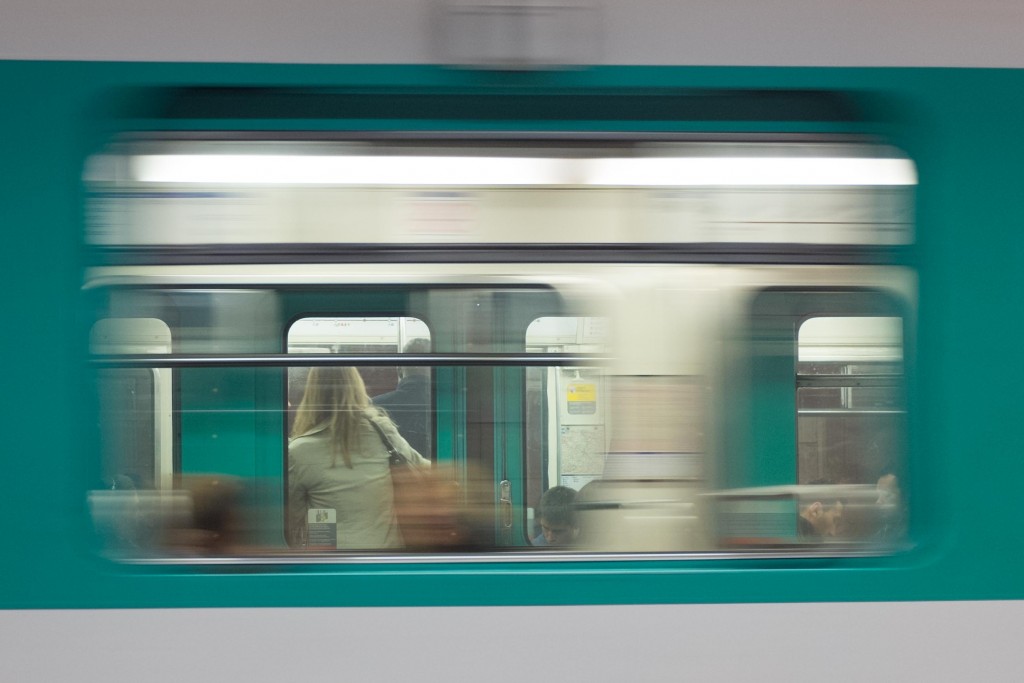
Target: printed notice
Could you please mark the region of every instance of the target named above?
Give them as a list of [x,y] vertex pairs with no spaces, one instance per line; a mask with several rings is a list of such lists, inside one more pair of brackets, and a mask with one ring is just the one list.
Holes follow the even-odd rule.
[[560,471],[563,484],[578,490],[579,486],[565,483],[565,477],[577,475],[592,478],[601,474],[604,469],[604,458],[606,450],[604,425],[562,425],[560,429],[559,453]]
[[335,509],[314,508],[308,510],[307,516],[308,534],[308,549],[337,549],[337,522]]
[[597,407],[597,387],[596,383],[572,382],[567,385],[567,413],[570,415],[587,415],[596,413]]

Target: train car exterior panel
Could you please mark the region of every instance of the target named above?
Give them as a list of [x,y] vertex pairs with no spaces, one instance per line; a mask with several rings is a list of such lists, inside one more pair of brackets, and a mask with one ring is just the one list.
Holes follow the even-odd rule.
[[[583,628],[596,643],[616,635],[595,625],[603,619],[697,625],[679,637],[758,641],[769,629],[783,640],[770,652],[756,651],[757,664],[723,660],[715,648],[692,650],[683,669],[725,680],[731,672],[790,671],[788,656],[802,651],[797,629],[778,629],[778,623],[827,622],[842,613],[837,636],[850,647],[801,659],[801,675],[842,666],[841,680],[871,673],[870,651],[882,651],[889,670],[952,679],[975,670],[952,651],[971,639],[970,652],[1005,667],[1020,662],[1007,638],[1021,618],[1019,487],[1021,441],[1014,398],[1024,370],[1017,357],[1021,287],[1019,226],[1024,222],[1017,162],[1024,154],[1024,81],[1019,70],[958,69],[602,67],[572,72],[480,73],[425,66],[238,65],[4,61],[0,73],[10,105],[0,115],[7,136],[2,181],[6,247],[1,256],[9,326],[0,346],[9,362],[4,405],[9,474],[0,484],[6,519],[5,580],[0,587],[5,632],[18,630],[11,670],[28,674],[46,633],[94,634],[77,642],[90,651],[103,649],[105,633],[131,634],[129,664],[141,664],[156,631],[170,628],[206,659],[239,653],[234,640],[219,648],[208,629],[188,630],[197,620],[221,626],[294,623],[298,652],[339,623],[400,623],[398,639],[420,642],[410,658],[428,661],[444,648],[436,619],[465,635],[467,624],[502,623],[494,639],[510,641],[548,620],[558,632]],[[910,392],[908,467],[913,488],[912,549],[883,556],[751,559],[613,558],[509,561],[496,557],[431,562],[375,560],[333,564],[275,563],[117,564],[96,554],[85,499],[98,467],[88,340],[94,316],[81,289],[92,254],[83,246],[88,200],[81,175],[87,160],[121,133],[170,129],[190,131],[321,131],[739,132],[867,133],[903,150],[916,166],[915,243],[900,261],[901,291],[913,292],[916,335]],[[651,91],[718,90],[754,93],[784,90],[837,93],[854,104],[856,118],[840,121],[711,121],[616,117],[614,104]],[[175,98],[188,89],[237,89],[251,103],[257,90],[360,93],[372,113],[379,93],[423,95],[433,115],[402,108],[390,116],[341,119],[307,110],[292,118],[286,105],[270,103],[256,117],[193,98],[175,110]],[[563,119],[538,119],[532,99],[547,96],[601,95],[611,111],[570,110]],[[629,674],[662,678],[674,638],[663,632],[642,640],[652,666]],[[485,92],[503,105],[507,115],[467,116],[445,100],[454,92],[465,99]],[[370,642],[360,635],[351,642],[367,646],[354,665],[387,675]],[[891,643],[927,621],[928,637],[893,653]],[[409,267],[486,273],[494,266],[470,263]],[[246,659],[252,675],[288,658]],[[606,679],[608,657],[598,657],[588,672]],[[92,630],[81,620],[99,608],[102,625]],[[270,651],[277,627],[256,637]],[[495,650],[484,648],[471,654],[482,665]],[[51,661],[40,672],[71,674]],[[85,653],[69,662],[97,661]],[[981,623],[981,636],[963,624]],[[548,272],[572,272],[554,263]]]

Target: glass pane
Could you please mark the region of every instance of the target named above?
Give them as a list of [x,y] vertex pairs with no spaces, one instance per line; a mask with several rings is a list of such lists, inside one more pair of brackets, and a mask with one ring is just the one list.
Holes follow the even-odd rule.
[[[169,372],[148,368],[103,369],[97,376],[100,440],[103,457],[101,477],[103,488],[111,490],[133,490],[166,487],[172,466],[171,427],[171,376]],[[108,318],[97,321],[91,330],[90,345],[93,353],[103,355],[168,353],[171,345],[170,330],[163,321],[152,318]]]
[[[103,487],[124,479],[148,494],[131,498],[134,534],[121,546],[159,554],[365,550],[534,550],[534,543],[572,550],[683,552],[757,543],[799,547],[800,488],[841,486],[847,503],[897,487],[905,448],[903,323],[889,306],[834,306],[838,290],[890,291],[913,307],[914,276],[910,268],[878,264],[831,269],[780,258],[776,245],[810,255],[809,245],[880,246],[912,243],[913,164],[894,149],[839,141],[710,142],[495,140],[186,140],[171,135],[159,140],[126,139],[89,164],[89,242],[99,256],[85,283],[99,317],[166,320],[164,345],[148,350],[130,344],[94,345],[95,354],[173,353],[150,367],[103,367],[98,376]],[[379,420],[395,450],[430,463],[419,504],[404,506],[383,439],[364,415]],[[814,306],[788,301],[749,329],[746,306],[768,290],[817,295]],[[845,540],[868,538],[870,524],[855,525],[852,507],[841,527]],[[579,366],[544,354],[593,354],[602,358]],[[661,253],[666,245],[700,257],[695,264]],[[425,361],[403,366],[401,353],[433,354]],[[789,491],[735,492],[784,482]],[[754,259],[737,258],[736,244]]]
[[[395,353],[427,354],[431,352],[430,332],[424,322],[416,318],[305,318],[298,320],[288,329],[288,353],[384,354]],[[431,370],[427,367],[364,366],[359,369],[367,396],[395,422],[401,434],[416,451],[428,459],[433,457],[431,421]],[[289,427],[293,424],[305,391],[309,368],[290,368],[288,374]],[[290,437],[298,436],[289,429]]]
[[857,373],[884,366],[897,367],[903,361],[903,322],[901,318],[891,317],[817,317],[806,320],[800,325],[798,341],[798,360],[801,364],[801,372],[834,374],[844,366]]
[[[605,406],[607,402],[607,389],[603,375],[597,368],[567,367],[563,368],[530,368],[527,372],[527,450],[526,541],[536,546],[567,546],[576,544],[579,530],[574,502],[577,492],[590,482],[600,477],[607,448]],[[526,333],[526,351],[541,353],[602,353],[606,351],[607,321],[601,318],[548,316],[531,321]]]
[[[537,367],[518,372],[526,387],[527,406],[520,423],[505,424],[507,439],[521,432],[526,456],[523,508],[515,507],[517,537],[505,538],[498,480],[506,477],[500,469],[487,469],[492,452],[468,449],[473,456],[459,463],[445,457],[419,462],[426,478],[403,492],[388,458],[386,441],[361,414],[373,411],[367,394],[364,411],[352,411],[355,438],[347,451],[344,439],[333,440],[329,418],[288,424],[283,411],[286,373],[280,368],[202,367],[179,371],[180,398],[173,417],[182,434],[172,480],[165,488],[142,482],[126,497],[119,491],[94,491],[93,513],[110,551],[131,557],[247,556],[318,551],[446,552],[528,550],[619,552],[683,552],[798,543],[799,492],[716,493],[707,491],[706,437],[708,388],[698,380],[675,377],[618,377],[596,368]],[[842,415],[802,413],[799,422],[801,491],[834,483],[846,509],[832,541],[876,541],[902,531],[902,517],[884,516],[885,510],[898,510],[899,481],[875,476],[891,466],[905,450],[903,413],[843,410]],[[299,404],[339,413],[331,393],[360,382],[367,367],[333,366],[287,370],[305,374]],[[469,396],[484,421],[495,412],[480,401],[511,368],[485,367],[430,367],[431,374],[466,377],[453,391]],[[400,427],[381,419],[387,440],[407,458],[417,460]],[[455,437],[472,441],[470,422]],[[152,416],[153,406],[140,405],[138,414]],[[597,404],[583,411],[571,408],[586,401]],[[481,443],[501,441],[488,432]]]
[[148,369],[119,369],[101,371],[98,382],[102,431],[101,438],[104,460],[102,480],[105,487],[112,489],[153,488],[159,480],[156,425],[156,379],[153,371]]
[[819,539],[890,542],[899,540],[906,528],[899,488],[906,445],[905,389],[902,374],[902,319],[890,317],[821,317],[806,321],[800,329],[798,339],[798,376],[819,376],[814,386],[800,386],[797,391],[798,425],[798,482],[812,492],[817,487],[829,500],[801,500],[800,535]]
[[[308,549],[400,549],[406,546],[398,516],[397,479],[393,481],[388,454],[396,453],[422,476],[429,471],[433,454],[431,368],[424,366],[337,366],[288,369],[289,433],[287,461],[287,537],[292,546]],[[288,330],[288,352],[330,354],[397,353],[430,354],[430,330],[417,318],[306,318],[296,321]]]

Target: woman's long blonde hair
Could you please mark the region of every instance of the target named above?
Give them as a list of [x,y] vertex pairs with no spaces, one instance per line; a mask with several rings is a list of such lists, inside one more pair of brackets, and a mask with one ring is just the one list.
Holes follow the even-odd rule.
[[334,465],[339,452],[348,468],[352,467],[351,454],[357,446],[360,432],[360,423],[372,405],[361,376],[356,368],[343,366],[331,366],[310,368],[302,399],[298,407],[292,430],[292,439],[326,426],[334,449]]

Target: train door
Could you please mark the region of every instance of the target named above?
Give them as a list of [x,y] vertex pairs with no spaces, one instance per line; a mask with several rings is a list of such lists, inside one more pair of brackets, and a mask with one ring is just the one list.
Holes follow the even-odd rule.
[[[577,492],[603,474],[608,434],[606,423],[607,387],[605,373],[596,367],[531,367],[526,370],[526,446],[525,453],[526,481],[526,529],[529,538],[540,542],[540,520],[537,513],[542,495],[553,487],[564,487]],[[530,353],[607,354],[607,319],[596,317],[549,317],[532,320],[526,332],[526,351]]]

